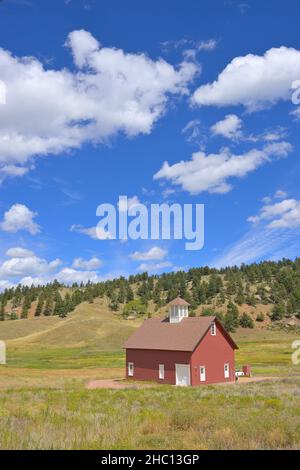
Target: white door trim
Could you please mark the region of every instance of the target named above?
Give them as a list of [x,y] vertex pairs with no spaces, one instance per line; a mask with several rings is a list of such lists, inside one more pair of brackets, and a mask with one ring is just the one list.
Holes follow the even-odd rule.
[[133,377],[134,375],[134,363],[132,362],[128,362],[128,375],[129,377]]
[[[200,382],[205,382],[206,380],[206,366],[202,365],[201,367],[200,365],[200,371],[199,369],[200,375]],[[204,369],[204,371],[202,374],[201,369]]]
[[164,364],[159,364],[159,379],[164,380],[165,376],[165,368]]
[[[175,364],[175,371],[176,381],[176,385],[181,386],[189,386],[191,385],[190,374],[190,365],[188,364]],[[182,381],[179,381],[178,378],[178,373],[180,366],[182,369],[182,367],[186,368],[187,374],[187,383],[182,383]]]

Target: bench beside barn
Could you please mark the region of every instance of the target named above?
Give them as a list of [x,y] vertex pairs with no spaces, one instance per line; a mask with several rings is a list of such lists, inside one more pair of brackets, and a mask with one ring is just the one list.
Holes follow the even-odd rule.
[[167,318],[153,318],[145,320],[141,326],[127,341],[124,346],[126,350],[126,375],[127,379],[154,381],[162,383],[184,386],[194,386],[235,381],[235,351],[238,347],[218,319],[214,316],[188,317],[188,303],[179,297],[169,303],[169,314]]

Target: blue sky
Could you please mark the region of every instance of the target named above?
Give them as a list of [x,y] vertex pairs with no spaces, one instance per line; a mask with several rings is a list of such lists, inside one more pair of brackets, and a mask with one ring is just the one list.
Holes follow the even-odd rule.
[[[300,108],[292,97],[294,84],[296,99],[300,72],[299,3],[295,0],[265,2],[257,1],[138,1],[54,0],[46,2],[31,0],[5,0],[0,3],[0,81],[6,86],[6,102],[0,105],[0,290],[17,283],[46,282],[54,278],[67,282],[105,279],[146,270],[160,272],[209,264],[219,266],[299,255],[300,209],[299,178],[299,130]],[[201,251],[185,251],[183,241],[140,241],[96,240],[91,236],[97,223],[96,208],[101,203],[117,203],[120,194],[145,204],[167,202],[205,204],[205,245]]]

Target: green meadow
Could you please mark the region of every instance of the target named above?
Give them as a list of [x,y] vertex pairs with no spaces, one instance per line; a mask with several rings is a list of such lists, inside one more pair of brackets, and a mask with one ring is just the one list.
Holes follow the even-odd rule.
[[300,449],[300,366],[293,365],[291,360],[293,340],[300,339],[300,333],[260,329],[240,329],[233,335],[239,346],[236,356],[237,367],[251,363],[254,376],[272,379],[259,382],[209,386],[185,389],[148,383],[145,389],[134,383],[130,389],[105,389],[87,390],[84,386],[94,379],[124,378],[124,353],[122,349],[123,340],[140,324],[139,320],[123,320],[109,312],[103,306],[96,304],[82,304],[68,319],[43,318],[5,322],[0,325],[0,336],[7,341],[7,366],[0,366],[0,449]]

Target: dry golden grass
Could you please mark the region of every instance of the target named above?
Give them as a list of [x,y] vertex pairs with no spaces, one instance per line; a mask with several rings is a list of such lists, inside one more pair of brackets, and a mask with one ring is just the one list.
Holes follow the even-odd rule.
[[2,322],[0,325],[0,335],[1,339],[6,341],[9,348],[26,348],[42,346],[45,347],[77,347],[94,346],[103,350],[114,350],[119,349],[127,338],[142,321],[142,319],[132,320],[125,320],[118,315],[112,313],[108,308],[105,302],[101,300],[96,300],[93,304],[85,303],[79,305],[74,312],[64,319],[56,317],[41,317],[29,319]]

